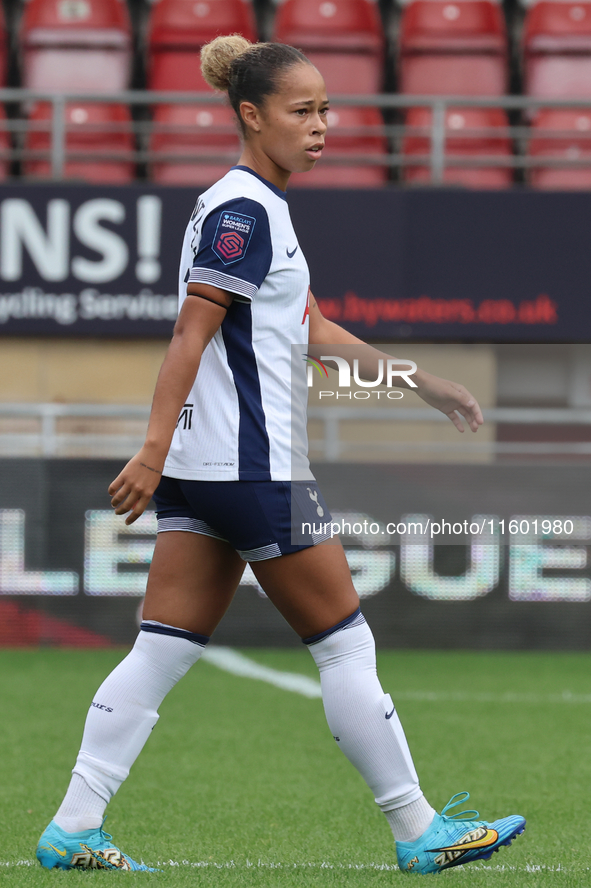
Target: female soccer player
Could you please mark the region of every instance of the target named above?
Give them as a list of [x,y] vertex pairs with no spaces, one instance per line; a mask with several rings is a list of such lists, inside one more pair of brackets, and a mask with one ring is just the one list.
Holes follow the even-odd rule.
[[[269,598],[307,645],[319,669],[326,717],[335,741],[364,778],[393,830],[400,869],[412,873],[429,873],[489,856],[524,830],[525,819],[514,815],[489,823],[477,820],[478,812],[445,815],[468,797],[458,793],[439,815],[424,798],[396,709],[377,678],[374,639],[361,611],[343,550],[338,541],[309,536],[294,540],[291,523],[331,519],[302,453],[291,452],[291,345],[308,342],[332,348],[363,344],[323,316],[309,290],[309,273],[290,220],[285,191],[291,173],[312,170],[323,152],[328,104],[322,75],[297,49],[281,44],[255,44],[235,35],[216,39],[202,50],[202,73],[213,88],[227,91],[243,135],[243,150],[238,164],[199,198],[187,229],[180,265],[180,312],[171,343],[159,375],[145,444],[109,487],[115,512],[135,522],[154,495],[159,530],[148,582],[141,629],[133,649],[100,687],[88,713],[81,747],[65,799],[40,841],[36,856],[46,868],[149,869],[120,851],[102,829],[105,807],[127,775],[157,721],[160,702],[200,656],[231,601],[247,561]],[[483,421],[478,404],[464,387],[418,370],[413,376],[417,394],[463,430],[462,416],[474,433]],[[296,399],[294,422],[305,420],[305,398]],[[293,460],[300,466],[297,480],[292,475]]]

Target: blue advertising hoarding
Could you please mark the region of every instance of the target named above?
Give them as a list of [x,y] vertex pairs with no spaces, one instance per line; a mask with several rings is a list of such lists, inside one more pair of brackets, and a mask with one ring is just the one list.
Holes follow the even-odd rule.
[[[591,194],[514,191],[491,193],[450,190],[292,190],[288,198],[294,224],[311,271],[312,289],[326,316],[365,339],[448,340],[506,342],[585,342],[591,340],[591,316],[588,308],[591,253],[588,246]],[[0,186],[0,335],[169,337],[175,320],[179,254],[183,233],[198,195],[193,189],[142,186],[102,187],[62,185]]]

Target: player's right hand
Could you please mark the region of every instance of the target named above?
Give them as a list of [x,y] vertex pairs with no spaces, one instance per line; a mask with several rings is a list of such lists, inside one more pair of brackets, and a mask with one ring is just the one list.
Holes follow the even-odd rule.
[[464,432],[463,416],[472,432],[476,432],[480,426],[484,422],[481,410],[476,400],[463,385],[433,375],[424,371],[419,371],[418,386],[416,392],[426,403],[444,413],[460,432]]
[[122,471],[109,486],[108,491],[112,498],[110,503],[118,516],[128,513],[124,523],[129,526],[136,521],[146,509],[160,481],[163,465],[156,461],[153,456],[148,456],[142,448],[127,464]]

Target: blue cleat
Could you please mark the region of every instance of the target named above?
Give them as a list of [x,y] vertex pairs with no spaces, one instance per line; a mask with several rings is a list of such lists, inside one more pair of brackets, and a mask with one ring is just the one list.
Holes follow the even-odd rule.
[[52,821],[40,838],[36,853],[37,858],[42,865],[49,869],[57,868],[67,870],[76,868],[83,869],[100,869],[156,872],[157,870],[136,862],[111,843],[111,836],[100,828],[74,833],[65,832]]
[[443,810],[441,815],[436,814],[432,823],[422,836],[414,842],[396,842],[396,848],[399,868],[402,872],[422,874],[438,873],[451,867],[483,859],[489,859],[501,846],[510,845],[513,839],[524,831],[526,822],[523,817],[516,815],[509,816],[490,823],[476,819],[472,820],[468,815],[478,818],[480,813],[472,810],[445,816],[449,810],[462,804],[468,800],[470,794],[464,791],[453,796]]

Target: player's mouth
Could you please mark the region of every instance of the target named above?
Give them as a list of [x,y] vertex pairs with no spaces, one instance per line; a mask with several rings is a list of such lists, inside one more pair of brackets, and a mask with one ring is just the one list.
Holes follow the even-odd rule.
[[307,149],[305,153],[313,160],[318,160],[321,156],[322,151],[324,147],[324,143],[316,143],[316,144]]

